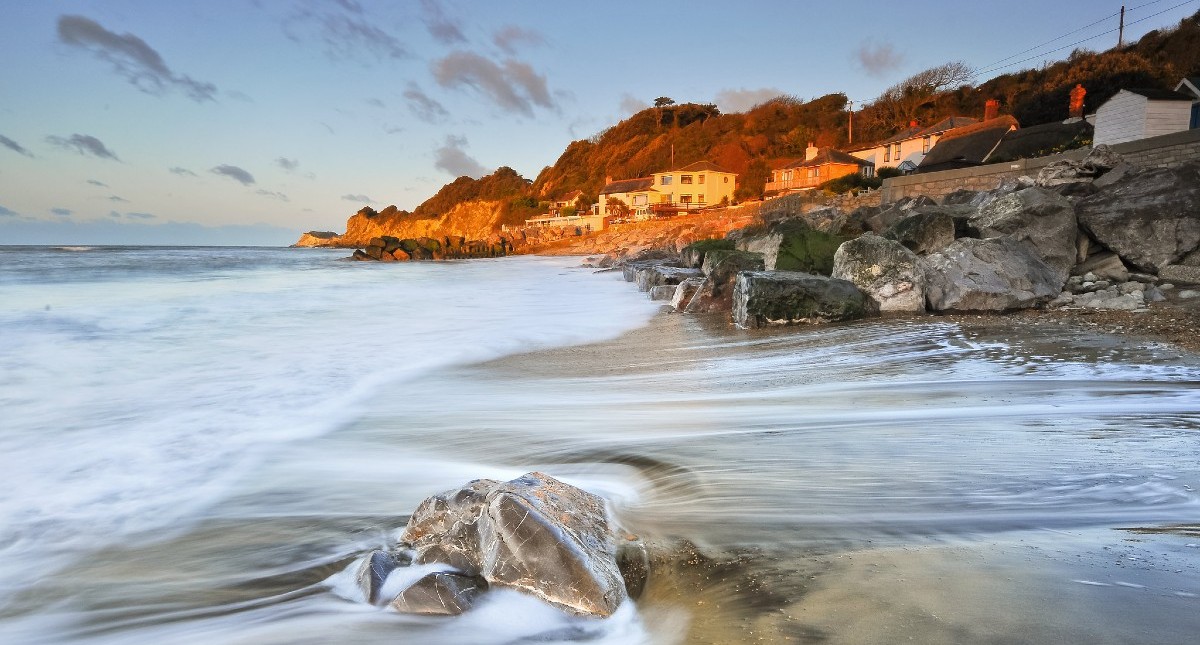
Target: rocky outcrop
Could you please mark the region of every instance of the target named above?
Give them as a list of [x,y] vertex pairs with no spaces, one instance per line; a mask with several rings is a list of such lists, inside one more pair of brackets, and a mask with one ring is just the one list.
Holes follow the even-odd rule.
[[[413,513],[394,552],[375,551],[358,568],[356,579],[368,602],[386,601],[399,612],[451,615],[468,610],[478,595],[497,587],[513,589],[537,597],[576,616],[609,617],[628,596],[627,585],[640,589],[648,572],[644,545],[633,536],[617,536],[610,525],[602,499],[536,471],[509,482],[481,479],[426,499]],[[403,588],[393,600],[378,598],[389,576],[410,563],[417,565],[438,565]]]
[[833,256],[837,248],[845,239],[813,228],[800,219],[792,219],[772,224],[764,229],[746,232],[735,244],[738,250],[762,254],[766,270],[798,271],[827,275],[832,271]]
[[364,249],[357,249],[350,258],[356,260],[371,260],[387,262],[418,260],[432,260],[500,257],[510,253],[511,247],[506,238],[495,238],[485,241],[468,241],[461,237],[449,236],[438,239],[433,238],[401,239],[390,236],[383,236],[370,239]]
[[1200,162],[1190,162],[1174,168],[1161,168],[1132,172],[1090,196],[1081,200],[1075,205],[1080,225],[1096,240],[1119,255],[1128,264],[1141,271],[1157,272],[1163,267],[1174,264],[1200,247]]
[[1046,265],[1027,244],[1007,236],[985,240],[968,238],[957,239],[949,248],[925,258],[927,302],[929,309],[936,311],[1001,311],[1034,306],[1050,300],[1059,294],[1065,281],[1056,270]]
[[764,260],[762,254],[745,251],[729,250],[714,250],[706,254],[702,268],[704,278],[687,302],[683,310],[690,313],[728,312],[732,309],[734,286],[737,275],[743,271],[760,271],[764,269]]
[[1052,162],[1040,170],[1035,180],[1037,186],[1046,188],[1073,184],[1088,184],[1105,173],[1123,163],[1123,159],[1108,146],[1102,144],[1094,148],[1081,160],[1063,160]]
[[926,279],[923,264],[915,253],[898,242],[871,234],[866,234],[858,238],[842,244],[836,252],[832,277],[851,282],[870,298],[880,312],[925,312],[925,289]]
[[956,220],[951,209],[940,207],[929,207],[913,213],[899,220],[884,233],[884,237],[897,241],[918,255],[926,255],[946,248],[956,237]]
[[986,239],[1004,237],[1028,243],[1042,261],[1056,271],[1064,282],[1076,262],[1076,242],[1078,227],[1074,208],[1067,198],[1046,189],[1033,187],[1003,196],[980,207],[976,215],[970,218],[969,222],[977,237]]
[[298,241],[291,246],[296,247],[329,247],[338,248],[344,246],[339,235],[337,233],[329,231],[310,231],[301,235]]
[[733,320],[739,327],[752,328],[780,324],[839,321],[858,319],[874,313],[873,305],[869,298],[848,281],[799,272],[785,271],[739,272],[735,285],[733,300]]

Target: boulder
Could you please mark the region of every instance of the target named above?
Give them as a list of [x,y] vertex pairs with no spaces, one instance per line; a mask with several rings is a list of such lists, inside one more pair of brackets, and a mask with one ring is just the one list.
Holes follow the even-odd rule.
[[762,230],[746,233],[736,244],[737,250],[763,254],[765,270],[798,271],[828,275],[832,268],[833,255],[844,238],[815,230],[798,218],[773,224]]
[[1046,265],[1029,246],[1010,237],[988,239],[961,238],[946,249],[925,258],[927,302],[929,309],[936,311],[1004,310],[1029,307],[1048,301],[1060,293],[1065,282],[1056,270]]
[[1091,273],[1102,279],[1120,282],[1126,282],[1129,278],[1130,272],[1118,256],[1114,253],[1105,251],[1090,255],[1085,261],[1076,265],[1071,271],[1072,275],[1082,275]]
[[1076,261],[1078,226],[1073,205],[1067,198],[1048,190],[1034,187],[1003,196],[980,207],[976,215],[970,219],[970,226],[977,232],[977,236],[984,239],[1007,237],[1028,243],[1041,259],[1065,280]]
[[647,292],[657,286],[664,285],[676,285],[688,278],[699,276],[701,272],[696,269],[668,266],[660,264],[652,264],[635,270],[635,281],[641,291]]
[[671,305],[675,311],[684,311],[696,293],[706,281],[707,279],[700,277],[686,279],[675,287],[675,292],[671,300]]
[[1141,271],[1158,272],[1162,267],[1176,263],[1200,246],[1200,162],[1187,162],[1177,167],[1152,169],[1133,172],[1075,204],[1080,225],[1096,240],[1119,255],[1126,263]]
[[941,250],[953,242],[956,237],[956,224],[955,219],[948,210],[937,208],[929,208],[915,212],[899,220],[884,233],[884,237],[898,242],[918,255],[924,255]]
[[615,543],[602,499],[536,471],[511,481],[477,480],[464,487],[428,498],[414,512],[401,538],[417,551],[419,563],[439,562],[452,566],[468,577],[479,576],[491,587],[508,587],[529,594],[579,616],[609,617],[627,595],[616,557]]
[[379,593],[389,574],[399,566],[406,566],[411,561],[401,559],[401,555],[382,550],[373,550],[364,560],[355,575],[355,581],[368,603],[377,603]]
[[865,235],[842,244],[836,252],[832,277],[851,282],[874,302],[880,312],[925,312],[925,275],[921,261],[914,252],[896,241],[870,234]]
[[672,300],[678,286],[677,284],[664,284],[652,287],[649,291],[651,301]]
[[427,574],[405,589],[391,602],[391,607],[399,612],[426,615],[459,615],[471,607],[478,595],[487,589],[486,582],[482,578],[444,571]]
[[731,251],[720,250],[708,252],[702,271],[706,277],[696,290],[684,309],[688,313],[728,312],[732,309],[734,285],[738,273],[745,271],[763,271],[765,264],[763,256],[759,253],[744,251]]
[[964,189],[956,189],[942,198],[941,205],[970,205],[980,192]]
[[694,242],[685,246],[680,252],[680,265],[689,268],[700,268],[703,263],[705,255],[708,251],[719,250],[732,250],[735,248],[733,240],[723,239],[709,239]]
[[869,298],[848,281],[800,272],[786,271],[765,271],[761,272],[745,272],[738,274],[733,295],[733,316],[736,324],[746,329],[775,324],[792,324],[802,322],[840,321],[858,319],[874,313],[873,304]]

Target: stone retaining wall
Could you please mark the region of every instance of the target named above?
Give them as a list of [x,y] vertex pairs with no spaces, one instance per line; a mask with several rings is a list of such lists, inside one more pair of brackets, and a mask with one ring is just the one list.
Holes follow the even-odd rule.
[[[924,195],[936,200],[956,190],[963,189],[979,191],[995,189],[1002,180],[1022,176],[1036,176],[1039,170],[1052,162],[1065,159],[1077,160],[1086,156],[1090,149],[1085,148],[1045,157],[993,164],[970,168],[924,173],[885,179],[879,192],[882,203],[890,203],[906,197]],[[1186,161],[1200,160],[1200,128],[1115,145],[1111,148],[1135,166],[1149,167],[1177,165]]]

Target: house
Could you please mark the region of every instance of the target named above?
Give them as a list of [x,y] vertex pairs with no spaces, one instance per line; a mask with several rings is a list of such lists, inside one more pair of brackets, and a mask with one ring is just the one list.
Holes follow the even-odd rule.
[[873,164],[876,170],[883,168],[897,168],[905,172],[912,172],[920,164],[924,157],[948,131],[977,123],[978,119],[956,116],[947,118],[927,127],[920,127],[915,121],[911,123],[909,128],[879,143],[846,150],[850,155]]
[[1189,124],[1189,129],[1195,129],[1200,128],[1200,77],[1186,77],[1178,83],[1174,89],[1177,92],[1187,93],[1199,100],[1192,103],[1191,114]]
[[568,193],[562,197],[551,202],[550,209],[553,214],[559,213],[566,208],[574,208],[578,199],[582,196],[582,191],[575,190]]
[[958,128],[943,135],[933,147],[923,157],[916,170],[921,173],[976,166],[981,165],[989,159],[1007,134],[1018,129],[1020,124],[1010,114],[999,117]]
[[[1122,89],[1097,109],[1096,115],[1094,145],[1115,144],[1178,132],[1190,129],[1196,117],[1194,107],[1198,95],[1174,90],[1154,89]],[[1187,89],[1187,84],[1182,81],[1178,87]]]
[[660,214],[669,214],[733,202],[737,174],[729,172],[710,162],[701,161],[676,169],[652,174],[653,188],[657,193],[658,201],[650,205],[653,211]]
[[983,162],[988,163],[1011,161],[1019,159],[1040,157],[1080,147],[1089,146],[1094,136],[1094,129],[1091,123],[1081,118],[1071,118],[1062,122],[1055,122],[1011,130],[1004,135],[1000,143]]
[[791,161],[772,169],[771,179],[765,185],[764,192],[775,193],[786,191],[811,189],[826,181],[851,174],[860,173],[867,177],[874,176],[874,163],[828,147],[818,148],[811,145],[806,149],[805,159]]
[[658,203],[658,193],[654,189],[654,177],[647,177],[614,181],[610,177],[606,177],[606,185],[600,190],[596,213],[603,217],[615,215],[607,204],[610,199],[615,199],[625,204],[628,208],[628,215],[643,218],[649,216],[649,207],[651,203]]

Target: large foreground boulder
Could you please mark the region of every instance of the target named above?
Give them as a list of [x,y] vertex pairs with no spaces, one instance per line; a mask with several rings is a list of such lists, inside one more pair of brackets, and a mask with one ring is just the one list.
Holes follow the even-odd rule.
[[882,235],[896,241],[919,255],[925,255],[942,250],[956,239],[960,226],[956,224],[956,217],[965,220],[965,215],[957,215],[951,207],[926,207],[899,220]]
[[971,218],[970,225],[980,238],[1010,237],[1015,240],[1027,242],[1045,264],[1052,267],[1064,282],[1076,262],[1078,227],[1074,207],[1066,197],[1043,188],[1031,187],[996,199],[981,206],[975,216]]
[[744,271],[764,271],[765,263],[762,254],[745,251],[729,250],[711,250],[705,256],[702,268],[704,279],[688,301],[684,310],[688,313],[700,313],[727,312],[731,311],[734,285],[737,275]]
[[851,282],[874,301],[880,312],[925,312],[925,289],[926,279],[922,263],[915,253],[898,242],[871,234],[867,234],[840,245],[835,255],[832,277]]
[[925,258],[926,276],[926,293],[929,309],[936,311],[998,311],[1030,307],[1050,300],[1060,293],[1065,282],[1056,270],[1046,265],[1029,246],[1010,237],[1000,237],[986,240],[967,238],[958,239],[948,248]]
[[1096,240],[1119,255],[1125,262],[1141,271],[1156,272],[1164,266],[1174,264],[1200,246],[1200,162],[1189,162],[1175,168],[1158,168],[1132,172],[1076,204],[1079,224]]
[[684,280],[701,275],[697,269],[660,265],[648,265],[635,270],[635,281],[641,291],[650,291],[659,286],[668,285],[677,285]]
[[873,314],[875,310],[872,301],[849,281],[799,272],[781,271],[745,272],[738,274],[733,295],[733,316],[736,324],[746,329],[768,325],[853,320]]
[[[628,595],[617,561],[617,541],[608,524],[605,507],[601,498],[535,471],[512,481],[476,480],[463,487],[428,498],[414,512],[400,540],[417,553],[414,561],[419,564],[441,563],[455,568],[458,578],[435,577],[425,581],[425,587],[404,595],[395,607],[415,606],[429,608],[430,593],[459,589],[472,597],[483,587],[506,587],[528,593],[578,616],[609,617]],[[469,605],[470,598],[463,597],[445,605],[451,608]],[[486,585],[473,582],[476,578],[485,581]]]

